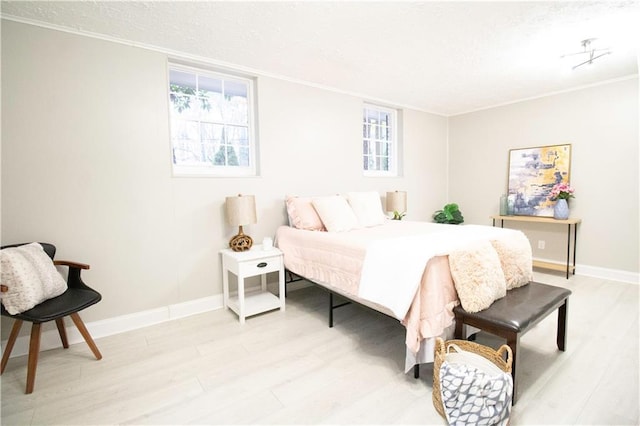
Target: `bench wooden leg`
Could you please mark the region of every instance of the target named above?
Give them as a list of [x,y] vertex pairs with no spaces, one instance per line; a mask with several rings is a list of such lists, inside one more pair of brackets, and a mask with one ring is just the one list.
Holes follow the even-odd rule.
[[559,306],[558,313],[557,336],[557,346],[560,351],[565,351],[566,347],[566,327],[567,319],[568,301],[568,297],[560,307]]
[[517,362],[517,355],[519,351],[519,347],[520,333],[508,333],[506,337],[507,339],[507,344],[511,349],[513,357],[512,360],[512,373],[513,385],[512,406],[516,404],[518,395],[517,390],[518,377]]
[[463,339],[464,323],[462,318],[456,317],[455,319],[456,323],[455,327],[454,336],[455,339]]

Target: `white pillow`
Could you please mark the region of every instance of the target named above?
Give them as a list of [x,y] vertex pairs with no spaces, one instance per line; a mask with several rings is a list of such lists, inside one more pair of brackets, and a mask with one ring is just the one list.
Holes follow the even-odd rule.
[[67,284],[54,265],[51,259],[37,242],[21,246],[8,248],[0,250],[0,266],[2,270],[0,279],[3,285],[8,286],[8,291],[2,294],[2,303],[7,311],[13,315],[29,310],[45,300],[55,297],[65,292],[67,288]]
[[347,199],[359,222],[360,226],[364,227],[368,227],[380,225],[384,223],[386,219],[385,215],[382,209],[381,199],[378,193],[374,191],[367,192],[351,192],[347,193]]
[[481,241],[469,245],[463,249],[455,250],[449,254],[449,261],[452,278],[462,306],[468,312],[476,312],[486,309],[496,300],[506,295],[506,282],[498,255],[489,241]]
[[340,196],[327,196],[325,197],[315,197],[312,201],[313,205],[321,219],[328,232],[343,232],[358,228],[358,219],[350,206],[344,197]]

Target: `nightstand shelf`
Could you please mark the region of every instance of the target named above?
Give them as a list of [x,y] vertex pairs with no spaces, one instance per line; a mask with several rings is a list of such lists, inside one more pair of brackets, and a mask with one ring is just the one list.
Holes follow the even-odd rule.
[[[235,252],[229,249],[220,250],[222,258],[223,288],[223,299],[224,307],[230,309],[238,315],[241,325],[245,322],[246,317],[276,309],[285,310],[285,292],[283,254],[278,248],[263,250],[261,245],[255,245],[250,250],[243,252]],[[266,275],[270,272],[278,272],[279,278],[279,291],[277,296],[267,290]],[[261,288],[256,291],[245,292],[245,278],[261,275]],[[231,296],[229,290],[229,273],[236,275],[238,282],[238,289],[237,294]]]
[[[272,310],[279,309],[281,306],[280,298],[269,291],[255,291],[245,292],[244,299],[245,304],[244,309],[244,316],[247,317]],[[239,314],[240,311],[239,298],[236,294],[236,296],[230,296],[228,302],[228,307],[233,311]]]

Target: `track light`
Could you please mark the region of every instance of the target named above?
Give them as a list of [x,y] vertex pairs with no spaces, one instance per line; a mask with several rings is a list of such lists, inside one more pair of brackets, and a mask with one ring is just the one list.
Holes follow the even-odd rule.
[[572,67],[572,71],[584,65],[591,64],[597,59],[612,53],[610,48],[602,48],[598,49],[593,46],[593,42],[597,39],[595,38],[590,38],[581,41],[581,45],[583,50],[579,52],[571,53],[562,55],[561,58],[564,58],[572,56],[578,56],[583,61]]

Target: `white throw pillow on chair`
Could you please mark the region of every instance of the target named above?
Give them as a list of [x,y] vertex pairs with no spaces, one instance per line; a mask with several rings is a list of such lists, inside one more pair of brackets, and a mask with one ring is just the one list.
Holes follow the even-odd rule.
[[29,310],[46,300],[60,295],[67,290],[67,284],[62,276],[58,271],[50,258],[39,243],[33,243],[15,247],[11,247],[0,250],[0,265],[2,269],[0,282],[9,288],[2,295],[2,303],[9,314],[14,315]]

